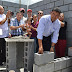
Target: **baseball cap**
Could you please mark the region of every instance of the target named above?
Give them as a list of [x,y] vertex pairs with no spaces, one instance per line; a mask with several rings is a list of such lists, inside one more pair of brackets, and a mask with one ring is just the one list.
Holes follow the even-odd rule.
[[18,9],[21,11],[24,11],[25,13],[25,9],[23,8]]
[[33,10],[29,9],[26,11],[29,12],[29,11],[32,12],[32,11]]

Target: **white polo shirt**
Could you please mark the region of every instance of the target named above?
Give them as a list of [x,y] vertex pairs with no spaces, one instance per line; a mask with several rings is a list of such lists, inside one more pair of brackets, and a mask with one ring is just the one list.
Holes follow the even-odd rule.
[[[4,24],[0,25],[0,32],[1,30],[2,34],[0,34],[0,38],[3,38],[8,37],[9,33],[8,28],[8,23],[7,20]],[[0,13],[0,22],[7,17],[5,16],[7,15],[3,14],[1,15]]]

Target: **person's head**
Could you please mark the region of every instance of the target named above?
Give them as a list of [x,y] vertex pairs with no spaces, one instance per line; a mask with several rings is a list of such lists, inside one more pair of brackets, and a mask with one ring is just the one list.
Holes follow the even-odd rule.
[[20,21],[22,17],[22,16],[21,12],[17,12],[16,15],[17,20]]
[[51,21],[53,22],[57,19],[59,18],[61,11],[58,7],[57,7],[53,9],[51,13]]
[[35,13],[33,16],[33,21],[36,22],[37,20],[37,15]]
[[28,18],[32,17],[32,11],[33,10],[29,9],[27,11]]
[[27,19],[27,23],[30,24],[32,23],[32,17],[31,17]]
[[0,14],[3,14],[4,13],[4,9],[3,6],[0,5]]
[[43,15],[43,11],[38,11],[38,21]]
[[11,18],[14,14],[14,12],[12,11],[10,11],[10,16]]
[[64,20],[64,13],[60,13],[59,20],[62,21]]
[[24,15],[25,11],[25,9],[23,8],[21,8],[19,9],[22,14],[22,17]]

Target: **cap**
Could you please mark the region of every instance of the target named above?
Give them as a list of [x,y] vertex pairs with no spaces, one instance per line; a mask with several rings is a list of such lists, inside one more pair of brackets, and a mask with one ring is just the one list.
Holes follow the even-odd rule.
[[18,9],[21,11],[24,10],[25,13],[25,9],[23,8]]
[[32,11],[33,10],[29,9],[26,11],[29,12],[29,11],[32,12]]

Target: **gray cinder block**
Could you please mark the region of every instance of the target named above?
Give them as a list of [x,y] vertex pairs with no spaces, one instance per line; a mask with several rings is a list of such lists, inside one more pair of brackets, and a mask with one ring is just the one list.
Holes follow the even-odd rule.
[[68,12],[64,12],[65,17],[68,18],[72,17],[72,13],[71,15],[72,11],[66,11]]
[[0,1],[0,5],[2,5],[2,1]]
[[61,65],[61,63],[62,62],[56,59],[54,59],[53,63],[54,61],[54,71],[57,71],[61,69],[60,63]]
[[42,65],[35,65],[34,63],[33,68],[33,72],[53,72],[54,70],[54,63],[50,62],[50,63]]
[[72,72],[72,67],[67,67],[69,68],[62,69],[62,72]]
[[45,4],[50,3],[50,0],[43,0],[44,5]]
[[72,4],[69,4],[69,10],[72,10]]
[[56,1],[58,0],[49,0],[52,2]]
[[72,66],[72,57],[67,57],[67,67],[68,67]]
[[15,8],[13,7],[8,7],[8,10],[10,10],[14,12],[15,10]]
[[64,5],[63,4],[63,0],[60,0],[55,2],[55,7],[58,6]]
[[36,65],[40,65],[45,64],[54,60],[54,52],[45,52],[42,54],[35,53],[34,60],[34,61]]
[[54,2],[52,3],[47,4],[47,9],[50,8],[54,8]]
[[72,0],[64,0],[64,4],[67,4],[72,3]]
[[59,7],[62,12],[67,11],[68,11],[68,5],[63,5],[65,6],[61,6]]
[[72,56],[72,47],[71,47],[69,48],[68,49],[68,56]]

